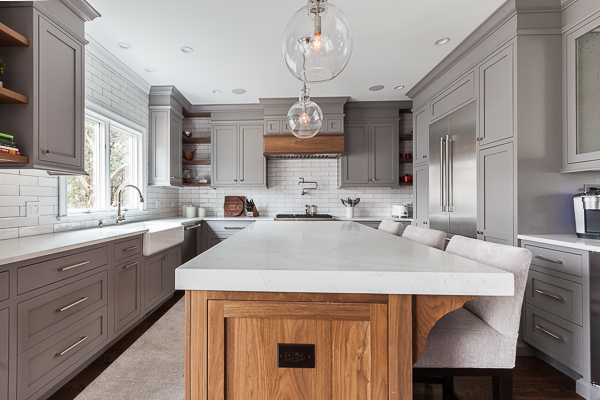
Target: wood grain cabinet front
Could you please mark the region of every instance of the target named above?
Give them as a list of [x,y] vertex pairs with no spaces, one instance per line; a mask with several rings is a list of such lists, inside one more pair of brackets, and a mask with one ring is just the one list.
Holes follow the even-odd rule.
[[116,334],[126,327],[133,321],[140,317],[142,308],[141,299],[141,271],[142,267],[140,259],[135,259],[114,267],[114,330]]

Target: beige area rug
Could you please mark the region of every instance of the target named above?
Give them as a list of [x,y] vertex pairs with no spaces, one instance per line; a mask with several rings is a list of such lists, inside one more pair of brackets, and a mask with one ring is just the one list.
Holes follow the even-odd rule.
[[78,400],[184,400],[185,394],[184,378],[185,362],[185,296],[177,303],[81,393],[75,398]]

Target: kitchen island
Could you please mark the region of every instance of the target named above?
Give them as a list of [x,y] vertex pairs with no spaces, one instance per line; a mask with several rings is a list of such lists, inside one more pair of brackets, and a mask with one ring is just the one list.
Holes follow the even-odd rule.
[[176,269],[176,288],[186,290],[186,399],[408,399],[412,399],[412,365],[424,348],[428,333],[438,319],[478,295],[513,296],[514,283],[512,274],[352,222],[300,222],[260,221]]

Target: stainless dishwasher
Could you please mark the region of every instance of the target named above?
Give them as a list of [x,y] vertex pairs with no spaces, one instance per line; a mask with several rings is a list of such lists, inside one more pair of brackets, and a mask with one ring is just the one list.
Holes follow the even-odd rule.
[[201,221],[191,221],[184,224],[184,241],[182,245],[182,263],[185,263],[196,257],[199,253],[201,248],[200,242],[201,238],[200,228],[201,226]]

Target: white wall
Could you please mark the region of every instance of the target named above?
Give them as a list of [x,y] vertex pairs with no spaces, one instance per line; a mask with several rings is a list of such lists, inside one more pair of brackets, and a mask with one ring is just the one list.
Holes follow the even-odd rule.
[[[27,170],[0,170],[0,240],[97,226],[99,217],[104,219],[106,224],[113,224],[117,212],[102,214],[71,216],[57,218],[58,210],[58,179],[47,175],[45,171]],[[86,102],[92,102],[148,130],[148,94],[141,88],[127,79],[120,73],[89,51],[86,51],[85,80]],[[179,208],[179,190],[175,188],[152,188],[147,188],[146,201],[148,211],[131,213],[129,220],[142,220],[177,216]],[[39,217],[26,217],[26,202],[37,202],[41,205]],[[156,209],[156,200],[161,200],[161,209]]]

